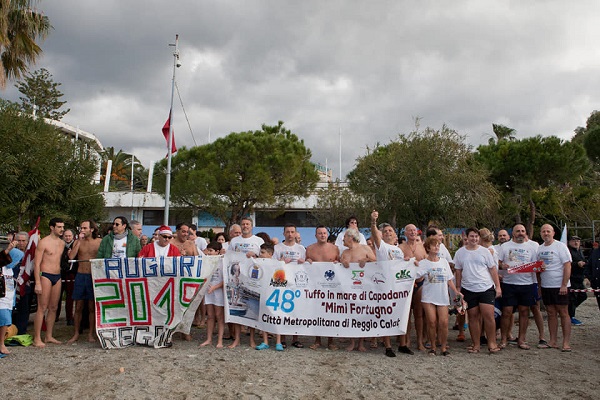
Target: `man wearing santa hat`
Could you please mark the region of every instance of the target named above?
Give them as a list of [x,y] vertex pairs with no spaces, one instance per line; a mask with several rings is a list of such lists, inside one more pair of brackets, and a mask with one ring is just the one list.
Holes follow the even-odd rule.
[[173,237],[173,233],[170,227],[164,225],[159,228],[158,236],[158,240],[148,244],[143,247],[139,253],[137,257],[164,257],[179,256],[181,255],[179,250],[176,246],[169,244]]

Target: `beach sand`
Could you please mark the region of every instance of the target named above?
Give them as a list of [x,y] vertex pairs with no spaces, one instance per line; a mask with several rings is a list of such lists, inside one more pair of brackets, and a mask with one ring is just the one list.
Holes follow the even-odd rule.
[[[309,349],[315,338],[303,337],[304,349],[289,348],[284,352],[276,352],[273,345],[269,350],[258,351],[248,347],[248,337],[244,336],[240,347],[233,349],[199,348],[198,344],[206,338],[206,329],[192,328],[193,342],[175,340],[172,348],[164,349],[134,347],[118,350],[102,350],[97,343],[86,343],[87,333],[82,334],[79,343],[72,345],[47,345],[45,349],[30,347],[10,347],[12,354],[0,360],[3,398],[31,399],[199,399],[395,399],[399,398],[422,399],[592,399],[597,397],[599,387],[597,374],[600,369],[600,313],[595,298],[591,297],[578,308],[577,317],[585,323],[572,329],[572,353],[564,353],[557,349],[538,349],[536,324],[530,319],[528,334],[531,350],[522,350],[513,345],[492,356],[485,351],[478,354],[468,354],[465,348],[469,341],[462,343],[456,342],[457,331],[449,331],[450,356],[444,357],[416,351],[414,356],[400,354],[395,358],[385,357],[383,347],[363,353],[342,350],[347,340],[335,339],[341,350]],[[56,338],[66,342],[72,334],[72,328],[61,318],[56,327]]]

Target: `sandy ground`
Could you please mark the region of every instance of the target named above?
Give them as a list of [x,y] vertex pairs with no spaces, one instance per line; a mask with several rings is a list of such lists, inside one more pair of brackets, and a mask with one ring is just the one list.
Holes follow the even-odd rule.
[[[303,338],[305,349],[291,348],[282,353],[272,350],[257,351],[248,347],[248,336],[244,337],[242,346],[234,349],[198,348],[198,344],[205,339],[206,329],[192,328],[194,342],[176,341],[170,350],[135,347],[119,350],[102,350],[98,344],[84,342],[88,334],[82,335],[80,343],[73,345],[49,345],[44,349],[29,347],[11,347],[12,354],[0,361],[3,398],[44,399],[77,399],[82,398],[115,399],[155,399],[162,398],[185,399],[319,399],[326,398],[347,399],[376,398],[447,399],[520,398],[543,399],[596,399],[600,386],[597,375],[600,368],[600,314],[595,299],[591,297],[578,308],[578,317],[585,325],[573,328],[571,354],[554,349],[532,349],[527,351],[511,346],[497,354],[468,354],[463,343],[456,342],[457,331],[450,330],[449,339],[451,355],[446,357],[417,352],[412,356],[400,354],[395,358],[384,357],[382,347],[365,353],[308,349],[314,338]],[[67,327],[62,317],[56,328],[56,338],[65,341],[72,335],[72,327]],[[529,344],[537,343],[537,331],[531,318],[528,334]],[[347,343],[341,338],[337,344]]]

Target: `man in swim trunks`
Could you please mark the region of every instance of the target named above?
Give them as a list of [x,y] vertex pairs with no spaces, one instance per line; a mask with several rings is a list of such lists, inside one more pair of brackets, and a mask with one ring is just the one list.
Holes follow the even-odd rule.
[[[34,261],[34,276],[36,277],[35,290],[34,290],[38,297],[38,306],[34,322],[34,335],[33,346],[44,348],[46,343],[62,344],[53,337],[53,330],[59,301],[61,292],[61,283],[60,264],[62,253],[64,249],[64,242],[61,237],[64,232],[64,221],[59,218],[54,218],[49,221],[50,235],[40,240],[39,244],[36,249]],[[46,326],[46,331],[45,344],[41,339],[41,333],[42,325],[47,311]]]
[[99,236],[99,231],[95,222],[91,220],[84,220],[80,226],[80,236],[73,246],[69,254],[71,260],[75,259],[79,260],[77,273],[75,279],[73,294],[73,299],[75,302],[74,325],[74,336],[68,341],[68,345],[78,341],[84,306],[86,301],[88,302],[89,333],[88,338],[88,342],[94,342],[95,324],[95,314],[93,286],[91,271],[91,264],[89,260],[95,258],[102,240]]

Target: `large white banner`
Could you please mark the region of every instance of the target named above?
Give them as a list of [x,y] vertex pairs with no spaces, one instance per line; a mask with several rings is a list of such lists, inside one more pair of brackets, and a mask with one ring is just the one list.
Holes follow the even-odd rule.
[[224,260],[225,294],[225,313],[227,321],[258,328],[271,333],[307,335],[312,336],[367,337],[400,335],[406,332],[414,283],[415,267],[413,263],[405,261],[389,261],[369,263],[362,269],[357,263],[345,268],[342,264],[326,262],[309,264],[285,263],[276,260],[247,258],[242,253],[226,253]]
[[222,262],[220,256],[208,257],[183,256],[179,257],[105,259],[91,260],[96,312],[96,332],[103,349],[121,348],[139,344],[156,347],[170,347],[172,335],[176,332],[189,333],[194,314],[204,294],[200,289],[203,283]]

